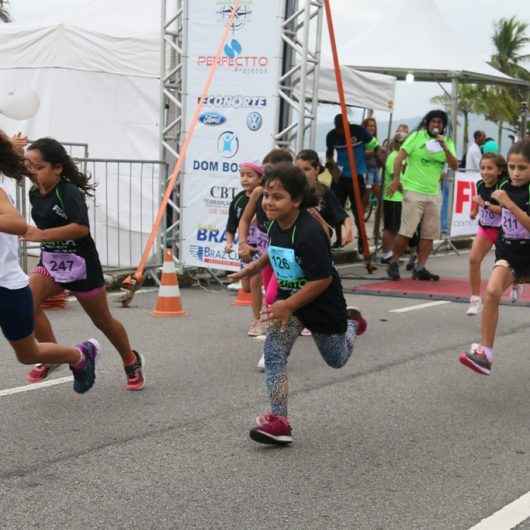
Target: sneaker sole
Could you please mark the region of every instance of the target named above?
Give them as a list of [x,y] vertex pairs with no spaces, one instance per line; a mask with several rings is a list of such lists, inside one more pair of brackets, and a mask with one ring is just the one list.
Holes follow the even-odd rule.
[[43,381],[48,378],[49,375],[54,371],[58,369],[62,365],[58,364],[56,365],[49,365],[49,367],[45,375],[41,377],[37,378],[35,378],[31,377],[29,373],[26,376],[26,381],[31,384],[38,383]]
[[250,431],[249,435],[252,440],[258,443],[269,445],[273,445],[284,446],[288,445],[292,443],[292,436],[274,436],[259,429],[260,428],[255,428]]
[[143,379],[143,385],[140,387],[135,388],[131,387],[129,388],[126,384],[126,390],[131,392],[135,392],[143,390],[146,384],[145,369],[146,364],[144,356],[141,353],[137,352],[141,360]]
[[95,350],[95,352],[92,361],[93,359],[94,367],[94,376],[89,388],[85,389],[84,388],[81,392],[75,389],[75,385],[74,387],[74,391],[79,394],[84,394],[91,390],[95,384],[96,378],[95,368],[96,364],[96,358],[100,351],[100,346],[99,342],[95,339],[92,338],[84,342],[91,344]]
[[477,373],[481,375],[490,376],[491,370],[481,367],[472,361],[466,354],[467,353],[462,352],[459,357],[460,363]]

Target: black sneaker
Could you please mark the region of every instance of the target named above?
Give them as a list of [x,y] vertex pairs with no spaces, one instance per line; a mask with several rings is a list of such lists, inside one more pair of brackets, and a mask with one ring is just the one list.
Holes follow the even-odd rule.
[[422,269],[414,269],[412,277],[416,280],[423,281],[438,281],[440,280],[440,276],[432,273],[429,271],[424,267],[420,268]]
[[390,279],[394,281],[396,281],[400,280],[399,264],[396,262],[391,262],[388,267],[387,270],[387,274]]
[[482,375],[490,375],[491,371],[492,365],[491,361],[487,358],[486,354],[481,350],[479,344],[472,344],[470,352],[462,352],[459,357],[459,361],[464,365],[474,371]]
[[90,339],[78,345],[78,347],[83,354],[85,359],[83,367],[79,368],[70,367],[73,374],[74,380],[73,388],[76,393],[82,394],[91,389],[95,381],[95,360],[100,348],[98,341],[95,339]]

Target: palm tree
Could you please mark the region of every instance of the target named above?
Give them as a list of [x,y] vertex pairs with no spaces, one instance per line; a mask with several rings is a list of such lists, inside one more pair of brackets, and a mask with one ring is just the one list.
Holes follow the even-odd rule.
[[5,23],[12,21],[11,20],[7,7],[8,7],[8,0],[0,0],[0,21],[4,22]]
[[528,24],[513,16],[509,19],[503,18],[494,23],[494,33],[492,39],[496,52],[491,59],[491,65],[507,75],[517,76],[518,72],[528,75],[528,71],[520,64],[530,60],[530,54],[526,54],[522,53],[530,43],[530,38],[527,34]]

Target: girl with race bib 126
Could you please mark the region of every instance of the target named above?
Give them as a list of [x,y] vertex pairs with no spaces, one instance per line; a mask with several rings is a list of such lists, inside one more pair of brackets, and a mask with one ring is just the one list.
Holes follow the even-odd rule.
[[270,221],[268,229],[269,243],[266,255],[231,277],[236,279],[257,274],[270,262],[279,285],[278,299],[270,307],[272,322],[266,337],[264,348],[266,383],[271,402],[271,411],[258,417],[256,427],[250,431],[250,437],[258,443],[284,445],[292,442],[292,434],[287,415],[288,385],[287,372],[287,361],[294,344],[304,326],[309,329],[324,361],[333,368],[340,368],[345,365],[352,353],[355,337],[365,332],[367,325],[359,311],[353,307],[347,308],[338,274],[332,261],[329,239],[318,222],[304,207],[313,202],[305,175],[298,167],[288,164],[278,164],[267,174],[263,194],[263,207]]

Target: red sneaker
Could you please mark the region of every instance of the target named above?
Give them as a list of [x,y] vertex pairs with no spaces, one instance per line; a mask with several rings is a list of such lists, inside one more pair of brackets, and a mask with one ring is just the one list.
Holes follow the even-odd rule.
[[40,364],[36,364],[26,376],[26,380],[30,383],[36,383],[41,382],[53,371],[57,369],[61,365],[52,365],[44,364],[38,363]]
[[348,320],[351,320],[357,323],[356,334],[358,336],[363,335],[367,329],[367,322],[362,315],[359,309],[350,305],[347,309],[347,316]]
[[271,445],[289,445],[292,441],[292,430],[286,417],[282,416],[278,416],[271,414],[266,414],[257,417],[256,422],[257,426],[251,430],[249,434],[251,439],[259,443]]
[[145,378],[143,372],[145,365],[145,361],[143,356],[139,353],[133,350],[136,357],[136,362],[130,365],[124,367],[126,374],[127,378],[127,382],[126,389],[130,391],[139,391],[143,389],[145,385]]

